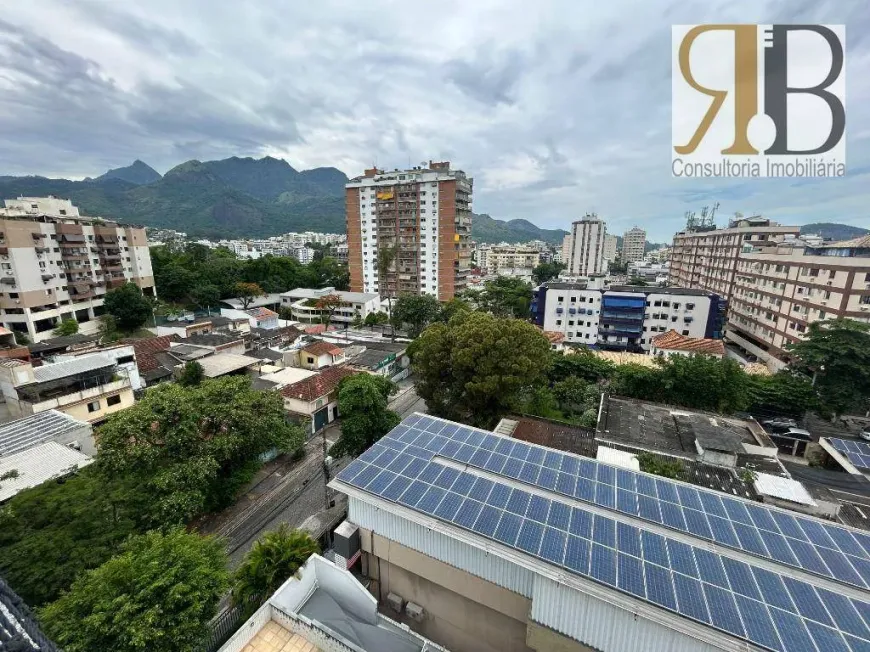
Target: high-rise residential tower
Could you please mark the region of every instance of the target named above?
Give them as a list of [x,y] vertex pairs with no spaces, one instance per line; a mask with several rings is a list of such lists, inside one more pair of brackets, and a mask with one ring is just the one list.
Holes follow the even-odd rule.
[[[377,292],[383,297],[396,297],[402,294],[429,294],[443,301],[449,300],[466,287],[471,264],[470,234],[473,180],[462,171],[451,169],[449,162],[430,162],[427,166],[387,172],[376,168],[366,170],[363,176],[352,179],[346,186],[346,211],[348,242],[348,259],[351,290],[357,292]],[[379,258],[390,261],[382,277],[378,262]]]
[[645,251],[646,239],[646,231],[636,226],[624,233],[621,257],[622,262],[635,262],[643,260]]
[[604,256],[605,246],[606,224],[593,213],[585,216],[580,220],[573,223],[570,233],[563,238],[563,262],[566,266],[564,273],[573,276],[589,276],[603,273],[607,270]]

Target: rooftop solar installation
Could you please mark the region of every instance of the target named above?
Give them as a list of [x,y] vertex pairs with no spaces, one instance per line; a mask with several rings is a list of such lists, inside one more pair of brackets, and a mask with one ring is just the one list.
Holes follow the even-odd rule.
[[827,441],[839,452],[843,454],[855,467],[863,469],[870,469],[870,444],[861,442],[836,438],[829,438]]
[[870,580],[870,535],[640,472],[635,472],[415,413],[339,473],[337,481],[472,532],[576,574],[771,650],[870,650],[870,594],[862,595]]

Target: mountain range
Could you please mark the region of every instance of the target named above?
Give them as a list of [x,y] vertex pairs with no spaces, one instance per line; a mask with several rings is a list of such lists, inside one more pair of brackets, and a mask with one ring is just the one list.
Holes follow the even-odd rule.
[[808,224],[801,227],[801,234],[816,234],[826,239],[837,241],[847,240],[870,234],[870,230],[863,228],[849,225],[825,222]]

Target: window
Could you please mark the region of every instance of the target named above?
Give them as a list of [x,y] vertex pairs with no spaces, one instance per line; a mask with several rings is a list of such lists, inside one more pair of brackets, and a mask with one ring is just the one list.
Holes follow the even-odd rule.
[[99,400],[97,401],[91,402],[87,404],[87,408],[89,413],[92,413],[100,410],[101,405]]
[[683,336],[688,336],[689,334],[689,330],[683,330],[682,333]]
[[695,304],[693,303],[687,303],[686,306],[686,310],[693,310],[695,306]]
[[680,304],[679,302],[675,302],[673,305],[674,310],[675,309],[679,309],[680,308]]
[[569,320],[568,324],[569,326],[573,326],[575,325],[575,321],[573,320]]
[[119,395],[115,395],[107,398],[107,406],[112,406],[119,405],[121,402],[121,396]]
[[6,270],[10,270],[11,268],[11,264],[9,263],[2,263],[2,269]]
[[132,356],[123,356],[118,358],[117,361],[118,364],[126,364],[134,362],[135,358],[131,355]]
[[663,301],[662,303],[662,307],[670,307],[670,301]]
[[653,306],[656,307],[661,307],[662,303],[660,300],[658,300],[654,302]]
[[307,359],[308,364],[313,364],[315,361],[314,357],[308,356]]
[[563,302],[564,300],[564,296],[558,296],[557,299],[558,302]]
[[671,319],[672,322],[676,322],[678,318],[677,316],[672,316]]
[[817,268],[811,268],[809,272],[810,277],[818,277],[819,273],[819,269]]
[[821,320],[825,319],[826,317],[826,312],[824,311],[819,311],[818,319]]
[[576,303],[576,297],[571,296],[570,301],[572,303]]

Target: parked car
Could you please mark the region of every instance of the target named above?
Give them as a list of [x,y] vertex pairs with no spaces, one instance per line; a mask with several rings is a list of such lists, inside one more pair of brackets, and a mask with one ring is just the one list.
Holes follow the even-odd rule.
[[867,441],[870,441],[870,429],[865,428],[860,432],[859,433],[859,437]]
[[762,424],[767,429],[773,432],[780,432],[788,429],[789,428],[797,428],[798,424],[794,419],[785,417],[780,417],[763,421]]

